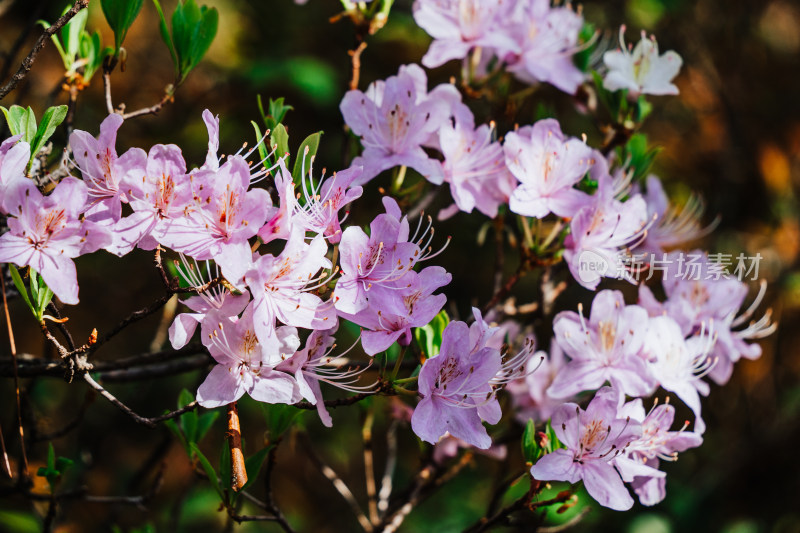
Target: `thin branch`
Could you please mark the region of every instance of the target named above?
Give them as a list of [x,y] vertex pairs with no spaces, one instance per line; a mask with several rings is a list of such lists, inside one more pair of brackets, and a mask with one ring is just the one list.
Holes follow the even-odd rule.
[[[325,406],[329,408],[352,405],[369,397],[383,393],[386,395],[391,395],[391,392],[379,390],[375,392],[363,392],[349,397],[324,401]],[[293,406],[301,409],[313,410],[317,408],[317,406],[306,401],[303,401],[293,404]]]
[[90,376],[87,372],[83,377],[88,384],[114,405],[127,414],[135,421],[140,424],[153,428],[159,423],[174,418],[194,409],[198,403],[194,401],[182,408],[157,417],[148,418],[140,416],[105,389]]
[[20,448],[22,458],[23,476],[26,480],[29,476],[28,463],[26,453],[20,395],[18,365],[16,348],[12,325],[9,312],[7,300],[4,276],[0,275],[0,283],[2,287],[4,311],[8,330],[10,349],[13,361],[13,371],[17,410],[18,426],[19,430]]
[[392,492],[394,471],[397,463],[397,431],[399,424],[398,419],[393,419],[389,426],[386,436],[387,446],[387,455],[384,473],[382,479],[379,493],[378,509],[382,516],[388,510],[389,500]]
[[39,52],[43,49],[50,37],[58,31],[80,11],[89,5],[89,0],[77,0],[73,6],[62,16],[54,22],[52,26],[44,30],[27,56],[22,62],[19,68],[9,81],[0,90],[0,101],[17,86],[19,82],[25,78],[31,69],[36,58]]
[[361,62],[360,59],[362,53],[367,46],[366,41],[362,41],[354,50],[349,50],[348,53],[352,59],[352,75],[349,87],[352,90],[357,90],[359,82]]
[[174,86],[171,85],[167,87],[164,95],[159,102],[149,107],[142,108],[128,113],[121,113],[124,120],[146,115],[157,114],[165,105],[174,101]]
[[334,487],[348,504],[358,521],[364,531],[370,533],[374,530],[370,521],[364,513],[354,496],[346,484],[336,473],[330,466],[325,463],[314,451],[309,442],[303,440],[308,456],[326,478],[331,482]]
[[372,430],[374,422],[374,412],[372,408],[368,409],[362,430],[362,436],[364,445],[363,449],[366,485],[368,500],[368,508],[370,523],[374,525],[379,524],[380,518],[378,511],[377,494],[377,490],[374,469],[374,463],[372,437]]

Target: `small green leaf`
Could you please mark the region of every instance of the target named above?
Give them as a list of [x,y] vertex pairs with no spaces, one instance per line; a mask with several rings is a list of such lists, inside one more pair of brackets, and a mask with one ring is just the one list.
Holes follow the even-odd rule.
[[252,456],[245,460],[245,466],[248,477],[248,480],[243,489],[250,485],[258,476],[262,467],[262,466],[274,444],[272,444],[257,452]]
[[41,320],[45,310],[52,298],[54,293],[46,284],[39,274],[32,270],[30,270],[32,287],[35,279],[37,282],[37,293],[34,297],[37,303],[37,318]]
[[222,484],[226,488],[231,486],[231,477],[232,473],[230,444],[227,438],[225,438],[220,453],[220,476]]
[[529,463],[534,464],[539,458],[542,451],[536,441],[536,434],[534,420],[529,420],[526,425],[521,441],[523,458]]
[[226,501],[225,496],[219,480],[216,473],[208,460],[202,453],[199,448],[195,443],[191,443],[190,446],[192,451],[196,454],[197,458],[200,463],[210,482],[222,501]]
[[260,403],[265,419],[269,439],[273,442],[289,429],[296,418],[302,415],[304,411],[290,405],[282,404],[268,404]]
[[[74,62],[79,53],[80,41],[80,37],[84,30],[88,17],[88,8],[78,12],[62,29],[62,39],[65,45],[65,51],[68,58],[71,58],[71,62]],[[66,12],[69,8],[64,11]]]
[[31,144],[31,156],[34,157],[44,146],[53,134],[55,130],[64,120],[68,111],[68,106],[64,105],[59,105],[47,109],[44,114],[40,123],[37,128]]
[[[184,448],[186,452],[187,456],[191,457],[191,450],[187,441],[178,425],[174,419],[169,419],[164,422],[165,426],[174,434]],[[169,412],[170,411],[165,411],[165,414]]]
[[21,295],[31,311],[35,317],[37,314],[36,309],[33,305],[29,296],[27,287],[25,285],[17,269],[13,264],[9,264],[9,269],[13,282],[19,293]]
[[315,156],[318,149],[321,136],[323,132],[321,131],[310,135],[303,141],[298,149],[292,173],[295,182],[301,181],[303,172],[309,173],[311,166],[311,159]]
[[418,345],[426,358],[434,357],[438,354],[442,341],[442,337],[444,330],[449,323],[449,317],[445,311],[440,311],[428,325],[414,329],[414,335]]
[[[184,435],[189,443],[195,443],[197,440],[198,415],[195,409],[180,415],[180,424],[183,431]],[[195,400],[194,396],[187,390],[183,389],[179,395],[178,404],[178,408],[182,409]]]
[[[21,127],[22,140],[31,144],[32,144],[37,130],[35,114],[31,107],[27,107],[24,117],[22,118]],[[36,155],[32,150],[31,156],[32,158]]]
[[188,0],[178,3],[171,19],[172,41],[177,58],[178,74],[177,85],[181,84],[192,69],[199,63],[210,47],[216,35],[218,27],[218,13],[216,8],[209,8],[205,6],[199,7],[194,0]]
[[143,5],[143,0],[101,0],[101,6],[106,19],[115,36],[115,43],[114,54],[118,55],[120,49],[129,29],[139,13]]
[[197,424],[196,437],[196,442],[200,442],[205,436],[213,425],[214,421],[219,417],[220,411],[214,410],[205,413],[199,416]]
[[169,32],[165,15],[158,0],[152,0],[159,16],[159,30],[163,40],[168,48],[175,67],[176,78],[180,75],[178,57],[176,53],[172,38]]
[[278,124],[271,133],[271,139],[272,147],[276,148],[275,155],[277,159],[285,156],[284,163],[288,168],[290,160],[288,144],[288,132],[283,124]]
[[26,109],[18,105],[12,105],[10,109],[0,106],[0,110],[2,110],[12,136],[20,135],[25,132],[25,126],[23,122],[27,119]]

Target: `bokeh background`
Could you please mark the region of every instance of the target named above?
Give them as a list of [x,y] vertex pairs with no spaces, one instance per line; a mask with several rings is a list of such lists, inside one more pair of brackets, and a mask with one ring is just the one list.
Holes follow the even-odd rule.
[[[627,24],[629,40],[642,28],[657,35],[661,50],[675,49],[684,58],[679,97],[655,98],[655,111],[643,131],[663,148],[654,169],[678,198],[696,190],[706,199],[708,222],[718,213],[722,222],[702,245],[713,252],[761,254],[760,276],[770,282],[763,309],[770,306],[782,327],[764,342],[760,360],[739,362],[728,386],[714,387],[703,408],[709,430],[704,444],[668,466],[667,499],[659,506],[615,514],[583,499],[593,509],[573,531],[775,533],[800,532],[800,320],[800,226],[797,194],[800,180],[800,3],[784,0],[730,2],[723,0],[629,0],[583,3],[584,16],[614,37],[619,24]],[[220,13],[220,30],[208,55],[159,115],[128,121],[120,132],[118,148],[174,142],[182,147],[188,162],[203,162],[207,136],[199,114],[207,107],[222,118],[222,153],[230,153],[254,138],[250,120],[259,120],[255,97],[285,97],[294,108],[286,118],[293,150],[308,133],[324,131],[317,165],[336,171],[345,165],[346,140],[338,107],[351,75],[347,50],[356,46],[350,22],[329,22],[341,9],[336,0],[312,0],[304,7],[287,0],[208,0]],[[77,461],[62,487],[87,486],[93,494],[135,494],[145,491],[158,463],[166,463],[165,485],[144,510],[129,506],[67,502],[60,510],[58,532],[113,531],[223,531],[227,523],[212,489],[193,475],[184,451],[166,429],[149,430],[137,425],[104,401],[87,399],[85,385],[49,378],[24,381],[27,411],[35,415],[39,436],[64,426],[86,404],[85,419],[78,429],[53,440],[57,453]],[[162,289],[148,253],[135,253],[121,261],[99,254],[78,260],[82,304],[69,312],[72,332],[106,331],[125,315],[155,299]],[[291,522],[306,531],[358,531],[357,523],[337,493],[306,458],[294,435],[280,447],[273,485],[276,497]],[[494,484],[508,475],[494,460],[481,457],[411,515],[400,531],[459,531],[483,514]],[[156,103],[172,76],[169,54],[159,36],[153,4],[147,3],[126,38],[127,70],[112,75],[113,98],[132,109]],[[441,234],[453,233],[455,241],[440,260],[455,276],[446,292],[454,302],[449,312],[465,317],[470,305],[485,302],[491,292],[492,242],[478,247],[475,237],[487,219],[462,214],[438,226]],[[410,0],[397,0],[387,26],[372,37],[362,57],[361,85],[395,73],[399,64],[419,62],[431,39],[412,21]],[[364,498],[359,408],[334,412],[335,431],[325,430],[311,413],[302,420],[316,448],[349,483],[359,498]],[[174,406],[181,387],[194,391],[206,373],[198,371],[179,376],[113,386],[113,392],[141,413],[152,416]],[[30,105],[40,114],[46,105],[65,102],[59,56],[49,45],[24,83],[1,103]],[[0,55],[36,20],[55,20],[64,2],[15,0],[0,18]],[[539,102],[557,111],[566,131],[600,141],[600,135],[564,95],[546,89],[536,93],[516,118],[521,124],[533,122]],[[0,531],[38,531],[46,503],[31,505],[17,496],[0,497]],[[97,359],[112,359],[149,350],[160,316],[154,316],[134,327],[97,353]],[[53,357],[21,301],[11,303],[19,351]],[[105,112],[99,75],[78,99],[75,127],[95,132]],[[12,458],[16,456],[14,395],[10,380],[0,381],[0,420]],[[395,487],[403,487],[418,467],[416,439],[407,427],[399,431],[401,453]],[[240,406],[245,439],[255,444],[263,439],[264,423],[259,407],[244,400]],[[100,30],[106,43],[113,41],[97,1],[92,1],[89,26]],[[216,459],[224,433],[220,418],[204,444],[208,456]],[[383,465],[385,416],[376,424],[376,463]],[[456,62],[429,72],[431,85],[457,74]],[[579,287],[562,295],[557,308],[569,308],[586,295]],[[37,442],[30,457],[33,468],[43,464],[48,443]],[[521,303],[536,298],[533,279],[514,292]],[[3,72],[15,68],[22,54],[0,57]],[[278,531],[269,524],[248,524],[236,531]],[[9,357],[7,335],[2,327],[0,357]],[[28,51],[39,28],[29,31],[21,51]],[[480,119],[490,119],[492,109],[479,103]],[[447,204],[442,193],[433,204],[434,210]],[[510,462],[522,465],[514,444]],[[65,132],[59,131],[53,141],[62,147]],[[165,11],[171,12],[175,2],[164,0]],[[385,412],[392,407],[389,401],[377,406]]]

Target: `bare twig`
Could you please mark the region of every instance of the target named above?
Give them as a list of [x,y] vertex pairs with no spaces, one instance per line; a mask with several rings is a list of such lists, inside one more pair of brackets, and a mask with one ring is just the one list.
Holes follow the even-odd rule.
[[0,275],[0,283],[2,287],[4,311],[8,330],[10,349],[13,361],[13,370],[17,410],[21,457],[22,457],[23,476],[26,480],[29,476],[28,463],[26,453],[20,395],[18,365],[16,348],[12,326],[9,312],[5,287],[5,280],[4,276]]
[[378,511],[377,496],[377,490],[374,469],[373,447],[372,440],[372,430],[374,422],[374,411],[370,407],[367,411],[365,420],[362,429],[362,435],[364,446],[363,450],[365,471],[366,485],[368,500],[368,506],[369,518],[372,525],[376,525],[380,519]]
[[80,11],[88,6],[90,0],[77,0],[73,6],[62,16],[54,22],[52,26],[44,30],[27,56],[22,62],[19,68],[9,81],[0,90],[0,101],[17,86],[19,82],[25,78],[31,69],[38,54],[44,47],[52,35],[58,31]]
[[353,50],[349,50],[348,53],[352,59],[352,75],[349,87],[352,90],[357,90],[359,82],[361,62],[360,59],[362,53],[367,46],[367,42],[363,41]]
[[229,445],[231,460],[231,488],[237,492],[241,490],[247,482],[248,478],[242,449],[242,445],[240,423],[238,413],[237,403],[235,401],[228,405],[227,412],[228,421],[227,428],[227,436]]
[[387,446],[387,455],[384,473],[381,483],[381,487],[379,492],[378,511],[383,515],[388,509],[389,499],[392,493],[393,477],[397,461],[397,431],[399,424],[398,419],[393,419],[389,426],[386,436]]
[[133,118],[146,115],[157,114],[165,105],[174,101],[174,88],[171,84],[165,91],[165,93],[159,102],[149,107],[142,108],[128,113],[121,113],[123,118],[127,120]]
[[352,492],[346,484],[336,473],[330,466],[325,463],[314,451],[310,443],[304,440],[303,442],[309,457],[322,473],[332,484],[337,491],[343,498],[347,502],[362,528],[366,532],[371,533],[373,530],[373,525],[364,513],[354,496]]
[[105,67],[104,65],[102,77],[104,89],[104,93],[107,112],[111,114],[115,113],[114,107],[112,101],[111,91],[110,84],[110,70]]
[[83,377],[88,384],[114,405],[127,414],[135,421],[140,424],[153,428],[159,423],[174,418],[194,409],[198,403],[194,401],[182,408],[157,417],[148,418],[140,416],[105,389],[90,376],[87,372]]

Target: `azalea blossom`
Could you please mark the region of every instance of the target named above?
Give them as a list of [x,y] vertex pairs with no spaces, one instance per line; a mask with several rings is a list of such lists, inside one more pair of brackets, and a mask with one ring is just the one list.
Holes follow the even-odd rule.
[[579,33],[583,25],[583,17],[568,6],[551,6],[550,0],[521,0],[516,3],[516,10],[508,17],[512,24],[507,31],[516,39],[519,56],[508,54],[505,58],[509,63],[508,70],[527,83],[546,82],[569,94],[574,94],[585,78],[584,73],[574,64],[572,56],[580,50],[578,41]]
[[110,244],[111,237],[106,229],[79,216],[86,202],[88,194],[86,186],[76,178],[68,177],[61,180],[49,196],[43,196],[32,180],[24,179],[16,180],[11,183],[2,199],[3,208],[9,215],[7,222],[10,231],[0,236],[0,263],[13,263],[20,267],[29,266],[41,275],[47,285],[62,302],[73,305],[78,303],[78,286],[76,269],[72,259],[84,254],[93,252]]
[[[361,176],[353,181],[353,185],[363,185],[384,170],[403,165],[412,168],[434,183],[441,183],[441,174],[438,170],[438,162],[432,159],[424,152],[422,145],[438,130],[451,114],[452,101],[437,94],[427,94],[426,76],[418,65],[408,65],[382,83],[373,83],[366,93],[356,90],[350,90],[341,102],[340,108],[346,123],[355,134],[360,136],[365,151],[353,161],[353,165],[364,167]],[[418,80],[424,80],[421,88]]]
[[686,431],[687,421],[679,431],[671,431],[676,410],[667,403],[654,406],[646,415],[640,398],[636,399],[622,406],[618,415],[629,417],[642,425],[642,435],[629,443],[625,449],[625,453],[616,457],[614,463],[625,482],[629,483],[643,505],[652,506],[663,500],[666,494],[666,474],[658,469],[661,461],[677,461],[678,453],[701,445],[703,441],[702,436],[697,432]]
[[647,38],[646,33],[642,32],[641,39],[631,51],[624,41],[625,25],[620,28],[620,49],[606,52],[602,58],[609,70],[604,79],[603,85],[607,90],[612,91],[627,89],[633,98],[640,94],[663,95],[678,95],[678,89],[672,82],[673,78],[677,75],[682,65],[682,58],[675,52],[670,50],[660,56],[658,46],[654,36]]
[[270,403],[295,403],[301,398],[295,380],[290,374],[276,370],[275,367],[292,355],[299,347],[300,341],[295,328],[286,326],[278,328],[269,336],[256,337],[253,321],[254,307],[248,306],[241,318],[219,317],[218,321],[210,321],[202,328],[202,341],[217,364],[199,387],[197,393],[197,401],[202,407],[213,408],[235,402],[246,393],[258,401]]
[[710,372],[716,362],[707,356],[712,349],[715,341],[712,322],[698,335],[685,340],[678,324],[668,316],[662,315],[650,319],[647,324],[647,332],[642,352],[647,359],[652,374],[662,388],[676,394],[695,414],[695,431],[702,434],[706,426],[701,417],[701,405],[698,393],[705,396],[709,394],[709,385],[700,379]]
[[607,387],[599,389],[585,410],[573,403],[566,403],[556,409],[552,416],[551,424],[560,442],[565,445],[566,449],[559,448],[545,455],[534,464],[531,470],[533,477],[542,481],[566,481],[573,484],[582,480],[590,496],[603,506],[616,510],[629,510],[633,505],[633,500],[625,486],[619,472],[614,468],[614,460],[625,452],[630,443],[642,435],[642,426],[638,421],[618,415],[617,404],[620,392]]
[[123,122],[122,116],[111,112],[100,125],[100,135],[96,138],[84,130],[75,130],[70,136],[70,144],[74,158],[89,192],[89,203],[86,210],[86,217],[90,220],[112,224],[120,220],[122,204],[129,201],[120,186],[123,181],[134,182],[140,179],[144,173],[147,162],[147,154],[141,148],[131,148],[121,156],[116,155],[116,139],[118,130]]
[[[506,204],[518,183],[506,166],[504,153],[501,144],[493,140],[494,132],[494,125],[481,125],[477,129],[456,119],[453,124],[444,124],[439,131],[439,144],[444,157],[442,168],[445,183],[449,184],[451,193],[457,209],[468,213],[475,209],[492,218],[496,216],[500,205]],[[450,209],[439,214],[440,219],[454,210]]]
[[[176,315],[168,331],[170,342],[173,348],[179,349],[187,345],[198,325],[206,321],[209,316],[212,321],[220,317],[234,317],[242,313],[250,301],[250,295],[246,290],[240,294],[234,294],[222,284],[212,286],[181,302],[193,312],[189,313],[180,313]],[[210,263],[206,261],[206,275],[205,279],[197,262],[189,263],[185,256],[181,254],[182,265],[178,267],[184,279],[188,279],[192,287],[201,287],[220,275],[218,267],[216,267],[216,276],[212,276]]]
[[629,250],[642,242],[646,235],[646,230],[654,220],[648,218],[646,204],[640,195],[632,196],[623,202],[616,198],[618,184],[609,175],[598,179],[598,189],[589,205],[582,207],[570,222],[570,233],[565,240],[564,258],[573,277],[585,288],[595,290],[602,277],[624,279],[632,283],[636,282],[628,267]]
[[[26,167],[30,158],[30,145],[26,142],[20,141],[21,135],[17,135],[9,138],[0,143],[0,194],[4,194],[11,184],[22,179],[26,179],[25,172]],[[4,208],[0,205],[3,214],[6,214]]]
[[572,217],[581,207],[590,204],[590,196],[572,187],[581,180],[593,163],[591,150],[582,140],[565,138],[557,121],[551,118],[539,121],[531,127],[526,127],[516,132],[509,133],[506,137],[504,145],[506,164],[513,175],[521,182],[511,195],[509,207],[512,212],[526,216],[542,218],[552,212],[561,217]]
[[194,205],[181,217],[175,217],[159,238],[159,243],[199,260],[213,259],[220,267],[225,278],[234,284],[238,284],[250,266],[252,255],[248,239],[255,236],[266,220],[267,213],[264,207],[271,206],[271,200],[267,191],[259,188],[250,188],[250,170],[243,156],[232,156],[214,172],[205,173],[200,179],[204,182],[200,197],[195,196]]
[[434,68],[454,59],[464,59],[472,48],[479,47],[499,50],[505,53],[518,50],[518,45],[507,33],[504,27],[509,18],[509,3],[502,0],[417,0],[414,4],[414,18],[418,25],[434,38],[428,51],[422,59],[422,64],[429,68]]
[[419,246],[408,241],[409,235],[409,225],[407,219],[402,216],[395,200],[385,196],[383,202],[387,212],[379,215],[371,222],[369,236],[360,228],[356,226],[349,227],[344,231],[339,248],[340,253],[341,275],[337,281],[334,295],[336,309],[346,313],[354,314],[368,307],[367,294],[386,285],[391,291],[400,285],[402,277],[413,268],[422,255]]
[[284,249],[278,257],[268,254],[257,258],[244,278],[253,296],[254,318],[254,327],[259,338],[268,338],[273,335],[277,320],[286,325],[312,329],[330,329],[334,324],[336,316],[332,303],[324,301],[312,291],[326,282],[328,275],[317,276],[322,269],[331,269],[331,263],[325,256],[327,246],[322,236],[317,236],[307,245],[302,229],[296,228],[288,240]]
[[447,301],[446,296],[442,294],[433,295],[434,291],[448,284],[453,277],[441,267],[431,266],[418,273],[412,270],[405,273],[402,279],[405,286],[392,290],[388,290],[379,298],[370,299],[368,307],[353,315],[339,310],[338,315],[367,329],[362,332],[362,346],[367,355],[374,355],[389,348],[396,340],[406,346],[412,341],[411,328],[425,326],[437,315]]
[[647,286],[641,284],[639,292],[639,304],[645,308],[651,316],[666,314],[675,320],[685,336],[695,335],[712,323],[716,342],[708,357],[714,361],[708,376],[719,384],[725,384],[730,378],[734,365],[740,358],[757,359],[761,354],[760,344],[748,342],[765,337],[775,331],[776,325],[771,318],[771,311],[767,311],[759,320],[750,320],[763,299],[767,284],[762,283],[760,290],[750,306],[741,312],[749,290],[746,284],[735,277],[725,274],[721,265],[711,262],[706,253],[696,250],[688,253],[674,252],[664,255],[660,260],[663,277],[662,283],[666,297],[665,302],[659,302]]
[[166,232],[173,220],[182,218],[192,201],[191,183],[186,174],[186,165],[179,147],[175,145],[155,145],[148,151],[146,166],[138,177],[128,173],[123,181],[123,191],[126,195],[134,213],[119,220],[114,227],[114,244],[108,249],[121,257],[138,245],[144,249],[153,249]]
[[618,392],[634,396],[646,396],[653,392],[656,384],[641,354],[649,315],[645,309],[636,305],[625,305],[622,292],[606,290],[598,292],[593,301],[589,321],[585,319],[580,304],[578,313],[564,310],[555,317],[553,328],[556,341],[571,360],[560,370],[547,391],[548,395],[557,398],[566,398],[587,390],[593,390],[603,386],[607,380]]
[[485,347],[475,350],[471,350],[469,328],[464,322],[451,322],[444,330],[439,354],[427,360],[423,366],[418,379],[419,394],[422,398],[415,409],[411,421],[413,431],[424,441],[434,444],[447,433],[478,448],[487,449],[491,446],[491,439],[480,421],[496,424],[500,420],[501,412],[490,381],[501,371],[501,356],[498,350]]

